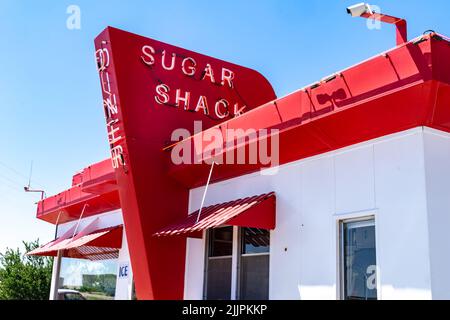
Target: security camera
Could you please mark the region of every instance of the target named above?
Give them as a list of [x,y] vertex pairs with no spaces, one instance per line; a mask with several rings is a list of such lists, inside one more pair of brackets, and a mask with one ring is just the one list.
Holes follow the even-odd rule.
[[359,17],[366,13],[372,14],[373,13],[369,4],[365,3],[360,3],[351,6],[347,8],[347,13],[351,15],[353,17]]

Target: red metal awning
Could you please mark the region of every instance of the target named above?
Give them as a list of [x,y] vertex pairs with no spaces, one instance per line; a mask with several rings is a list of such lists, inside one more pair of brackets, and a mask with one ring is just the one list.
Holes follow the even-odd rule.
[[197,221],[199,210],[191,214],[183,220],[162,229],[154,234],[154,236],[171,236],[192,233],[194,237],[200,237],[199,232],[204,230],[221,226],[236,226],[247,227],[271,230],[275,228],[275,203],[276,197],[274,192],[269,193],[214,205],[203,208],[198,223]]
[[28,255],[47,256],[56,256],[60,250],[63,257],[92,260],[99,260],[118,259],[119,250],[122,246],[122,237],[123,227],[122,225],[96,230],[98,218],[75,235],[77,226],[75,225],[71,228],[59,238],[48,243],[28,253]]

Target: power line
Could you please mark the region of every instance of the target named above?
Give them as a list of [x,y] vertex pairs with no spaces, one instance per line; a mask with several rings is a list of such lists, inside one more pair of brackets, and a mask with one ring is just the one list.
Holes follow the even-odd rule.
[[20,172],[4,163],[5,162],[0,161],[0,165],[11,171],[20,176],[26,179],[28,178],[28,177],[24,175]]
[[2,203],[0,203],[0,207],[8,205],[13,205],[16,207],[18,207],[24,204],[24,203],[19,197],[15,197],[10,193],[5,194],[5,193],[0,192],[0,198],[6,200]]
[[[0,160],[0,165],[12,172],[21,177],[27,180],[24,181],[27,181],[30,177],[20,172],[12,167],[1,161]],[[35,184],[40,187],[45,188],[43,185],[33,179],[29,180]]]
[[24,191],[16,186],[12,185],[8,183],[2,183],[1,182],[0,187],[5,187],[18,193],[22,193]]
[[7,176],[4,175],[0,173],[0,178],[1,178],[19,187],[20,188],[24,187],[23,186],[22,184],[14,180],[13,180]]

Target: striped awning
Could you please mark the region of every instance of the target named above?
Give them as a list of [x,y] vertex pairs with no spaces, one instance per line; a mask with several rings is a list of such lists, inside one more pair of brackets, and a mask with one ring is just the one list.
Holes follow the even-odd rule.
[[97,219],[76,234],[77,225],[75,225],[66,232],[60,237],[32,251],[27,253],[28,255],[47,256],[56,256],[60,250],[62,257],[93,260],[91,261],[114,259],[118,259],[119,250],[122,246],[122,240],[123,226],[121,225],[100,229],[96,229],[98,221]]
[[195,237],[200,237],[199,232],[208,229],[223,226],[237,226],[270,230],[275,228],[275,203],[276,197],[274,191],[270,193],[244,198],[210,206],[203,208],[199,217],[199,210],[192,213],[184,219],[162,229],[155,233],[154,236],[172,236],[186,234],[191,234]]

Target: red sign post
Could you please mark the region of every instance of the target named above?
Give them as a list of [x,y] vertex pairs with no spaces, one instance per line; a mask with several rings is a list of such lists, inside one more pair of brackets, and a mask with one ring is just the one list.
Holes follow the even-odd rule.
[[189,189],[169,177],[170,158],[165,155],[163,149],[173,143],[171,136],[175,129],[192,130],[195,121],[201,121],[202,128],[206,129],[237,116],[276,98],[273,89],[267,80],[256,71],[147,38],[109,27],[95,39],[97,65],[100,76],[112,163],[116,174],[137,295],[139,299],[183,299],[186,238],[182,236],[178,237],[157,238],[152,236],[155,232],[187,215]]

